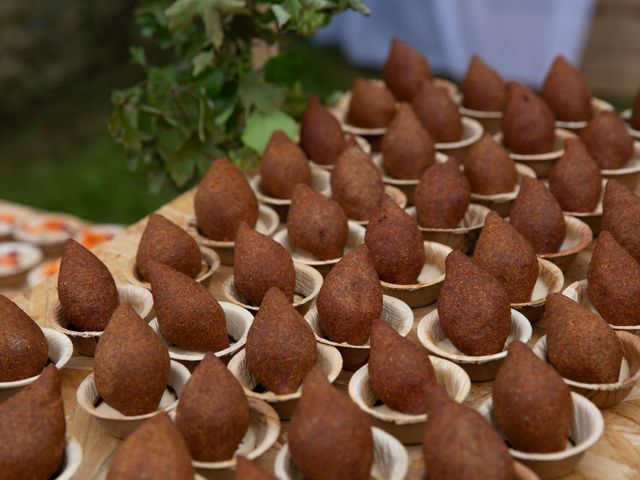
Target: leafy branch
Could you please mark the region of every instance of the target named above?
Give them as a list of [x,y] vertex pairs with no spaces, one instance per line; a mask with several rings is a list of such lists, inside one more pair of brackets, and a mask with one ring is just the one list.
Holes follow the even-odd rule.
[[[252,52],[257,42],[268,45],[278,45],[288,33],[310,35],[328,22],[333,14],[350,8],[368,16],[369,11],[362,0],[143,0],[135,15],[142,35],[158,47],[164,60],[160,62],[149,62],[148,54],[156,54],[153,49],[137,46],[131,47],[131,60],[145,71],[145,79],[136,85],[112,92],[113,111],[108,121],[109,132],[128,152],[130,167],[148,174],[151,190],[157,192],[169,181],[182,188],[204,173],[214,157],[225,155],[237,164],[244,167],[255,165],[271,133],[276,129],[282,129],[294,138],[297,133],[296,116],[304,93],[299,82],[277,69],[286,67],[287,62],[278,62],[278,56],[271,58],[264,69],[252,69]],[[287,82],[277,82],[278,78],[286,78]],[[271,72],[267,80],[265,70]]]

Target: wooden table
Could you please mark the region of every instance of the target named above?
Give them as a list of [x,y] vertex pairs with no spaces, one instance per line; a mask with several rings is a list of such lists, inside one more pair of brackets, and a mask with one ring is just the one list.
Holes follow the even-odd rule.
[[[595,446],[588,451],[576,471],[565,479],[588,479],[609,480],[640,479],[640,389],[636,386],[624,403],[603,412],[606,426],[604,434]],[[92,370],[93,358],[77,356],[73,358],[67,368],[63,370],[63,392],[67,421],[67,433],[82,444],[84,458],[76,479],[104,478],[112,455],[119,442],[105,433],[97,422],[76,405],[76,389],[81,382]],[[95,252],[107,265],[118,282],[125,282],[124,271],[131,258],[135,255],[139,239],[146,223],[145,218],[125,230],[109,242],[96,248]],[[39,323],[45,325],[46,312],[52,301],[57,297],[56,276],[19,295],[16,301],[23,308]],[[190,191],[178,197],[157,211],[183,227],[193,215],[192,210],[194,192]],[[586,270],[591,253],[590,249],[581,253],[569,272],[565,273],[565,286],[576,280],[586,278]],[[272,471],[275,456],[286,440],[288,422],[284,422],[279,441],[258,461],[264,468]],[[473,384],[467,403],[476,407],[490,395],[492,382]],[[416,480],[421,478],[422,458],[420,446],[408,447],[411,463],[407,479]],[[222,266],[214,275],[209,288],[217,299],[224,299],[220,287],[223,280],[231,272],[231,268]],[[414,327],[408,337],[417,342],[415,329],[420,319],[436,306],[432,305],[414,310]],[[351,374],[344,371],[335,383],[345,392]],[[543,334],[543,329],[537,325],[530,346]]]

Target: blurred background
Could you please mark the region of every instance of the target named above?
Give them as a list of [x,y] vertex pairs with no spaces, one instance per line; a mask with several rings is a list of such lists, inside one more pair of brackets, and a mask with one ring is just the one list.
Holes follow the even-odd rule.
[[[169,187],[152,196],[144,176],[128,170],[124,152],[107,133],[106,119],[111,110],[110,92],[132,84],[141,77],[141,71],[129,62],[128,46],[141,42],[133,16],[136,0],[111,0],[107,2],[87,2],[83,0],[1,0],[0,5],[0,89],[4,94],[0,103],[0,198],[52,211],[64,211],[94,222],[131,223],[180,193]],[[318,94],[325,96],[338,89],[347,89],[356,73],[374,77],[386,56],[390,38],[395,34],[425,52],[436,74],[461,81],[472,53],[479,53],[507,79],[517,79],[538,87],[555,55],[562,53],[578,66],[595,94],[614,103],[618,111],[629,106],[640,83],[640,0],[575,0],[563,2],[552,0],[403,0],[365,0],[373,15],[368,18],[349,13],[338,16],[310,41],[293,38],[287,46],[298,57]]]

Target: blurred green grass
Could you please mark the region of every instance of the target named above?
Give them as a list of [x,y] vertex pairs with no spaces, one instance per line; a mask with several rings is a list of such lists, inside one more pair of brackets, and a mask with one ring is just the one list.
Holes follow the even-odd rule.
[[157,196],[149,193],[146,180],[142,175],[128,170],[124,151],[112,141],[106,127],[106,119],[110,111],[110,90],[135,78],[129,67],[115,74],[109,72],[65,88],[39,102],[21,119],[14,122],[4,119],[0,133],[0,198],[48,210],[68,212],[89,220],[100,222],[131,223],[175,196],[179,192],[168,190]]

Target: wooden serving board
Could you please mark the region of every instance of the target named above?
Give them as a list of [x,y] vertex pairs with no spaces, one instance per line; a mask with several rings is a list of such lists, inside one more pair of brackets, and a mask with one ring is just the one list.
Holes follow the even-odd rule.
[[[620,405],[603,411],[606,426],[604,435],[586,454],[575,472],[565,478],[569,480],[589,479],[598,480],[640,479],[640,390],[637,385],[626,400]],[[83,447],[83,461],[75,479],[104,479],[112,454],[120,442],[105,433],[99,424],[76,404],[76,389],[81,382],[92,370],[93,358],[79,356],[73,358],[67,367],[62,371],[63,389],[68,435],[75,438]],[[117,281],[126,282],[124,272],[130,259],[135,256],[139,239],[146,223],[146,218],[129,227],[109,242],[96,248],[95,252],[107,265]],[[57,296],[57,275],[25,292],[15,301],[39,323],[46,326],[46,312]],[[184,228],[193,214],[193,190],[178,197],[157,211]],[[565,275],[565,286],[577,280],[586,278],[586,272],[591,253],[591,247],[580,254],[571,269]],[[281,433],[277,443],[257,462],[264,468],[272,472],[276,454],[286,441],[288,422],[283,422]],[[412,446],[408,447],[411,463],[407,480],[417,480],[422,478],[423,464],[420,446]],[[467,403],[473,406],[481,404],[490,394],[492,382],[473,383]],[[222,266],[214,275],[209,288],[217,299],[224,300],[220,287],[223,281],[231,272],[231,268]],[[415,328],[422,317],[435,308],[435,304],[414,310],[414,327],[408,337],[417,342]],[[343,372],[335,383],[345,392],[351,373]],[[531,347],[545,331],[540,325],[536,325],[530,342]]]

